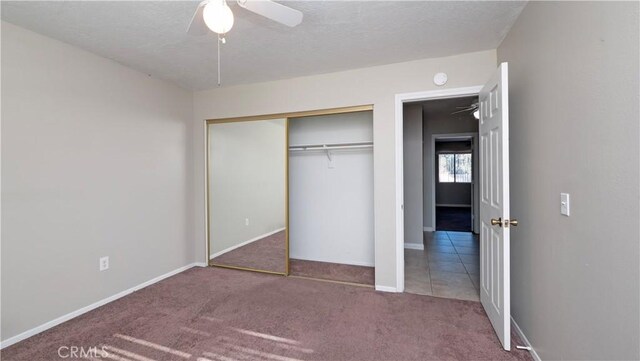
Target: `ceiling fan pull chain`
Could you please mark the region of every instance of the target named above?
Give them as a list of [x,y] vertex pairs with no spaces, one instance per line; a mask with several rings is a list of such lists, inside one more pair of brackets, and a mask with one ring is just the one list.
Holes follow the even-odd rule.
[[219,35],[218,33],[217,52],[217,80],[218,78],[217,85],[220,86],[221,84],[221,67],[220,60],[221,42],[222,42],[220,33]]

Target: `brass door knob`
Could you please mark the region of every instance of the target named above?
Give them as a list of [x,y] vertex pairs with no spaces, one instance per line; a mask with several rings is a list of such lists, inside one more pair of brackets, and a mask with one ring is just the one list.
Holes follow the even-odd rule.
[[499,225],[497,226],[502,227],[502,221],[501,217],[497,219],[493,219],[493,217],[490,222],[492,226],[493,225]]
[[505,220],[505,223],[507,223],[507,221],[510,226],[518,226],[518,220],[516,219],[513,219],[509,220]]

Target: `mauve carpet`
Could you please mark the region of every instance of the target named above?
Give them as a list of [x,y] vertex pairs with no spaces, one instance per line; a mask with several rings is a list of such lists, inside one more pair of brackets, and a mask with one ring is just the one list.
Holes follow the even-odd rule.
[[60,360],[57,349],[62,346],[104,347],[112,360],[186,360],[203,361],[262,360],[267,361],[328,360],[396,361],[405,360],[531,360],[527,351],[503,351],[480,303],[408,294],[381,293],[368,288],[217,268],[193,268],[115,301],[1,351],[2,360]]
[[284,273],[286,272],[286,235],[284,230],[263,238],[223,254],[211,260],[214,264],[248,268],[258,270],[263,270]]

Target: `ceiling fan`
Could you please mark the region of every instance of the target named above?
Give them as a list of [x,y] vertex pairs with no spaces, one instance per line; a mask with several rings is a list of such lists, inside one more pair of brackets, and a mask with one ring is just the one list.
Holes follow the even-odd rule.
[[[221,86],[220,55],[220,45],[226,43],[224,36],[233,27],[234,21],[234,16],[226,0],[205,0],[200,2],[193,16],[187,32],[193,35],[204,35],[210,30],[218,34],[217,51],[217,74],[218,78],[217,85]],[[283,5],[271,0],[237,0],[237,4],[242,8],[287,26],[294,27],[298,25],[302,22],[303,14],[301,11]]]
[[[199,35],[204,35],[210,30],[221,35],[225,34],[233,28],[234,20],[234,16],[226,0],[205,0],[200,2],[192,19],[188,29],[188,34]],[[242,8],[287,26],[294,27],[298,25],[302,22],[303,16],[302,12],[270,0],[237,0],[237,4]]]
[[459,106],[455,108],[460,109],[450,114],[467,113],[473,114],[473,115],[475,119],[479,119],[480,115],[479,107],[479,103],[477,100],[473,100],[475,101],[468,106]]

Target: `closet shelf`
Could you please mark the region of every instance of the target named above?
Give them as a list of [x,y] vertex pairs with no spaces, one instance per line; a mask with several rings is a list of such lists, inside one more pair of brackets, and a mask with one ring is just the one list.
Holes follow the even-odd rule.
[[329,150],[350,149],[369,148],[373,148],[373,142],[352,142],[350,143],[344,143],[322,144],[313,144],[291,145],[289,148],[290,151],[306,151]]

